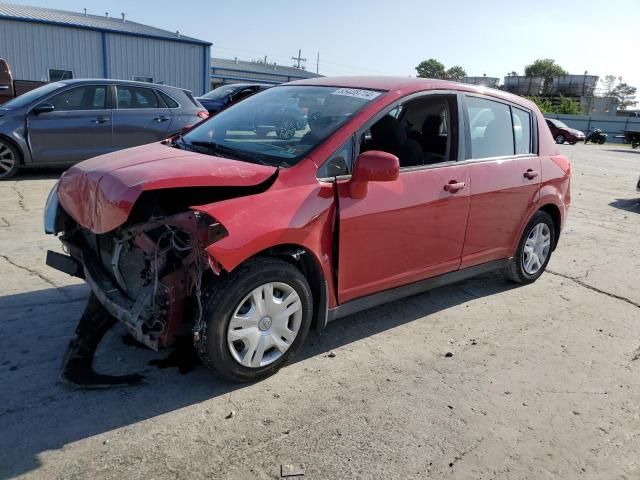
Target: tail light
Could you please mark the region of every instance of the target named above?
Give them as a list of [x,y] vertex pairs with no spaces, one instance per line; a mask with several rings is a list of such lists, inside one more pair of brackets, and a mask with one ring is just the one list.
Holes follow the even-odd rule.
[[206,120],[209,116],[209,115],[208,111],[204,110],[197,112],[197,116],[204,120],[205,118]]

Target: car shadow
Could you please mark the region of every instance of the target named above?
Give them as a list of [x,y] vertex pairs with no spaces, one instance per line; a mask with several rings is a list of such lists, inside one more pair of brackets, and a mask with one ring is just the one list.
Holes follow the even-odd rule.
[[[4,478],[27,473],[41,466],[39,456],[49,450],[61,448],[68,444],[148,419],[220,396],[249,386],[225,382],[212,375],[202,364],[184,375],[176,368],[161,369],[149,365],[150,361],[168,357],[166,352],[155,352],[123,342],[124,329],[118,325],[105,337],[97,353],[95,366],[102,373],[121,373],[142,372],[148,381],[137,387],[100,390],[80,390],[61,383],[58,378],[62,357],[86,302],[88,291],[85,285],[73,285],[60,289],[49,289],[0,297],[0,337],[3,341],[0,357],[0,476]],[[352,315],[330,324],[322,333],[312,332],[293,363],[301,362],[362,339],[464,303],[502,293],[515,287],[498,274],[488,274],[455,285],[444,287]],[[287,375],[287,366],[278,375]]]
[[617,199],[610,203],[609,204],[610,206],[627,211],[636,213],[640,213],[640,197],[635,199]]
[[608,149],[606,150],[610,152],[623,153],[627,153],[640,154],[640,149],[632,149],[630,148],[626,149],[622,149],[618,148],[620,149]]

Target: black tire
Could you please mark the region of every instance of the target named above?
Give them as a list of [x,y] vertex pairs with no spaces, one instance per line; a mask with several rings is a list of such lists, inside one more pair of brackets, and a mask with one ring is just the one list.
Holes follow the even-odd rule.
[[20,168],[21,158],[20,152],[9,142],[1,138],[0,139],[0,181],[9,179],[15,176]]
[[[205,327],[194,344],[198,353],[204,364],[224,379],[235,382],[247,382],[258,381],[276,373],[297,351],[303,343],[309,331],[313,314],[313,302],[311,290],[305,277],[296,267],[282,260],[271,258],[256,258],[248,262],[205,289],[204,312]],[[293,288],[300,298],[302,306],[302,318],[298,333],[288,349],[274,362],[262,367],[247,367],[242,365],[232,357],[227,340],[227,330],[232,316],[242,300],[257,287],[268,282],[277,282],[284,283]]]
[[254,132],[259,136],[265,136],[269,134],[272,130],[271,128],[265,127],[255,127]]
[[[521,238],[515,255],[512,260],[506,268],[504,272],[507,278],[517,283],[524,284],[532,283],[538,279],[545,270],[551,257],[557,233],[556,234],[554,223],[550,215],[543,211],[538,211],[532,217],[525,228]],[[524,267],[524,250],[526,241],[534,227],[541,223],[545,223],[548,227],[550,232],[550,245],[547,257],[538,271],[533,274],[528,273]]]
[[600,139],[598,143],[601,145],[605,144],[606,140],[606,138],[601,138],[603,139]]
[[564,144],[566,139],[565,139],[564,135],[560,134],[555,137],[556,144]]
[[569,142],[570,145],[575,145],[576,144],[575,140],[574,142]]

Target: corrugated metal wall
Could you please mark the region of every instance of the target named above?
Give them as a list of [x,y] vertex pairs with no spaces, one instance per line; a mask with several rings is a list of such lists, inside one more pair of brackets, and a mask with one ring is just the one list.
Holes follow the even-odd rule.
[[131,80],[133,76],[141,76],[152,77],[155,82],[185,88],[193,91],[197,95],[204,93],[203,80],[205,75],[204,64],[204,54],[205,46],[161,40],[157,39],[107,33],[106,38],[109,77],[114,78]]
[[0,57],[8,59],[14,78],[25,80],[48,81],[48,68],[72,70],[75,78],[94,78],[103,76],[102,45],[101,32],[50,25],[0,19]]
[[[188,89],[199,95],[208,90],[209,61],[208,46],[128,35],[36,23],[0,19],[0,58],[7,58],[15,79],[26,80],[48,81],[49,68],[72,70],[74,78],[109,78],[131,80],[133,76],[151,77],[156,82]],[[106,73],[103,54],[103,34],[107,54]]]

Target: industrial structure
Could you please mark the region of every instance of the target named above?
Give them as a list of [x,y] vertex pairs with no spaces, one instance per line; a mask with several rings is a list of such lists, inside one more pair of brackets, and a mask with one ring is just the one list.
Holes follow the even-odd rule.
[[237,57],[234,59],[211,58],[211,89],[215,88],[221,85],[225,84],[245,82],[250,82],[276,84],[308,78],[318,77],[318,74],[300,68],[280,65],[276,63],[270,63],[265,60],[253,61],[240,61]]
[[75,78],[104,78],[145,81],[170,85],[190,90],[196,95],[204,94],[210,87],[210,57],[211,43],[186,36],[178,32],[172,32],[130,21],[124,14],[114,17],[107,15],[93,15],[86,12],[70,12],[45,8],[0,3],[0,58],[7,59],[16,80],[50,81]]
[[503,89],[517,95],[542,97],[548,99],[554,104],[559,103],[562,98],[568,98],[577,103],[585,114],[604,115],[615,115],[618,105],[618,100],[614,97],[608,96],[597,90],[598,76],[585,74],[583,75],[568,75],[554,76],[549,82],[540,76],[508,76],[504,77]]

